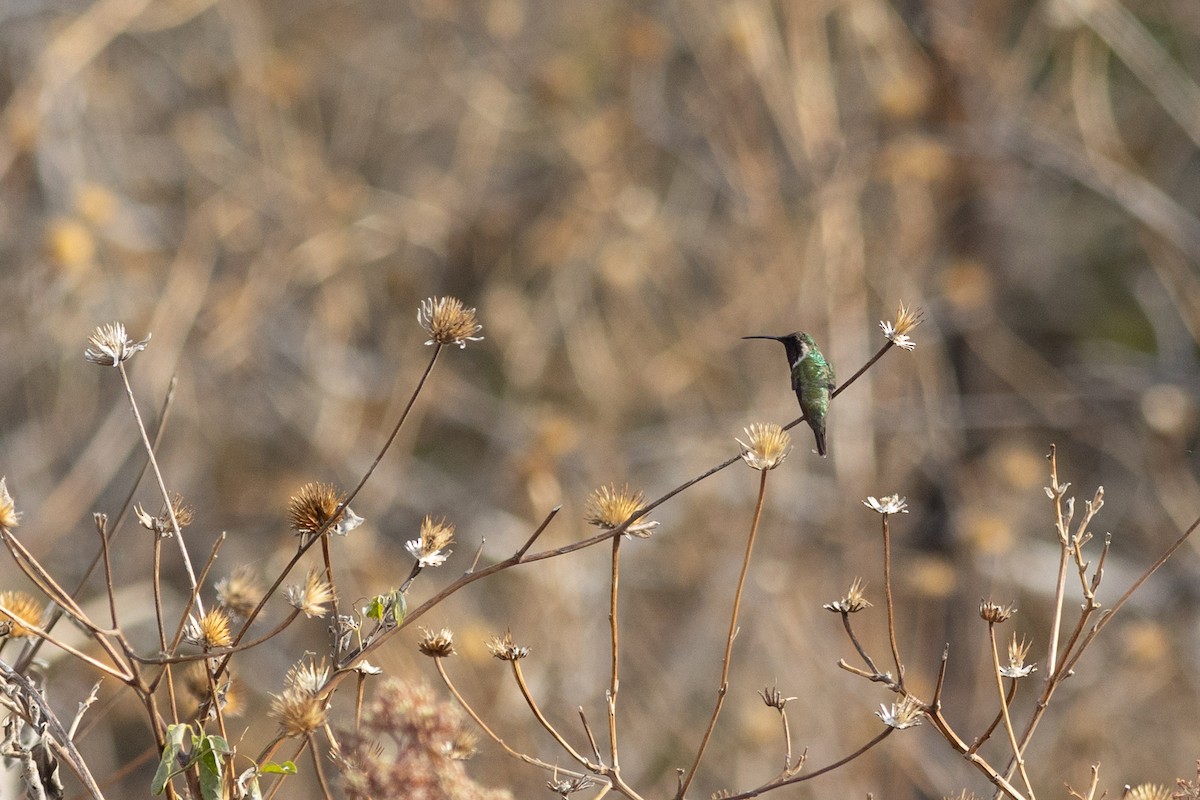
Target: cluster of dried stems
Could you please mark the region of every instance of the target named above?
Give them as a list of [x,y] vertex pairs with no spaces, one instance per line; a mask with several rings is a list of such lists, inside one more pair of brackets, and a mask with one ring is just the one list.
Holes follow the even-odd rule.
[[[549,721],[521,669],[530,651],[507,634],[488,645],[496,658],[509,663],[515,684],[533,716],[558,745],[571,766],[517,750],[502,739],[453,683],[445,661],[455,653],[451,631],[424,630],[418,648],[432,659],[447,690],[484,733],[509,755],[550,773],[547,789],[564,797],[593,788],[597,798],[613,791],[632,800],[645,796],[622,774],[619,711],[621,656],[620,584],[622,544],[630,536],[648,537],[658,524],[646,516],[668,500],[740,460],[759,473],[758,488],[731,610],[712,711],[686,768],[679,769],[675,800],[687,797],[705,757],[730,687],[732,657],[741,606],[770,476],[792,450],[787,430],[801,422],[750,425],[738,453],[651,501],[627,487],[603,486],[589,499],[587,519],[601,531],[567,546],[539,551],[532,548],[560,509],[554,508],[508,559],[480,565],[482,547],[465,573],[410,610],[407,592],[424,569],[444,563],[454,526],[426,517],[419,538],[406,545],[415,562],[404,583],[376,595],[363,610],[339,605],[333,543],[363,522],[349,507],[393,443],[445,346],[478,340],[474,311],[452,297],[424,302],[418,316],[434,351],[407,404],[374,461],[348,494],[326,484],[309,483],[292,498],[291,516],[298,543],[294,553],[265,592],[236,575],[216,585],[216,604],[206,609],[203,596],[223,535],[196,570],[184,533],[192,512],[169,487],[155,456],[171,398],[167,397],[153,435],[142,421],[125,363],[148,343],[131,341],[119,323],[97,328],[85,359],[119,373],[163,507],[158,516],[132,505],[140,524],[152,532],[157,640],[150,655],[127,635],[119,618],[112,571],[113,540],[131,509],[133,492],[112,526],[104,513],[94,515],[99,553],[77,586],[67,590],[15,532],[20,517],[5,485],[0,481],[0,538],[19,567],[50,602],[46,611],[25,592],[0,593],[5,642],[27,641],[12,662],[0,657],[0,704],[9,712],[0,754],[19,762],[29,798],[63,796],[59,765],[64,763],[94,799],[104,792],[74,743],[80,722],[106,681],[128,689],[144,711],[160,763],[152,788],[171,797],[255,798],[276,796],[306,750],[323,797],[335,796],[325,772],[332,763],[350,796],[500,797],[470,782],[453,763],[473,751],[473,742],[449,712],[419,692],[386,683],[368,703],[366,682],[381,671],[365,659],[465,586],[520,564],[554,558],[607,542],[612,546],[608,614],[611,652],[605,719],[598,732],[578,708],[584,747]],[[891,517],[907,510],[898,494],[864,502],[882,517],[882,565],[890,664],[882,671],[852,626],[852,615],[871,607],[857,578],[844,598],[826,605],[841,621],[864,666],[838,661],[840,668],[894,691],[897,701],[877,712],[884,729],[853,752],[814,769],[793,748],[784,695],[777,687],[759,693],[782,719],[782,768],[752,789],[717,793],[728,800],[747,798],[821,776],[858,758],[896,731],[927,722],[1004,796],[1017,800],[1036,798],[1027,767],[1028,746],[1055,692],[1114,614],[1200,525],[1198,519],[1103,614],[1097,598],[1109,545],[1107,536],[1095,561],[1085,553],[1104,494],[1099,489],[1077,522],[1051,446],[1049,494],[1061,553],[1040,694],[1029,718],[1019,725],[1009,712],[1019,684],[1036,670],[1026,659],[1031,643],[1013,634],[1003,664],[997,628],[1014,616],[1015,608],[981,599],[997,693],[996,718],[972,739],[956,730],[942,705],[942,687],[951,658],[946,647],[931,698],[921,699],[908,688],[896,629],[897,607],[892,578]],[[226,720],[233,697],[233,659],[275,638],[302,615],[329,617],[328,649],[317,657],[307,653],[289,671],[271,709],[278,731],[261,753],[251,756],[231,745]],[[101,680],[66,726],[48,705],[33,659],[47,642],[96,672]],[[165,539],[174,539],[190,588],[182,613],[168,623],[159,581]],[[283,592],[291,608],[266,633],[249,640],[249,631],[307,553],[319,545],[320,566]],[[902,305],[894,322],[881,323],[887,343],[833,394],[843,392],[892,348],[914,349],[910,333],[921,319]],[[94,620],[76,600],[95,567],[103,565],[109,618]],[[334,694],[349,677],[355,685],[351,726],[335,729],[329,713]],[[55,626],[64,616],[88,634],[95,656],[55,635]],[[1082,600],[1079,616],[1064,637],[1065,607],[1073,571]],[[989,759],[980,752],[1001,725],[1007,748]],[[275,755],[288,739],[297,744],[282,763]],[[1093,800],[1097,784],[1095,768],[1090,789],[1072,794]],[[196,701],[188,708],[182,695],[190,691]]]

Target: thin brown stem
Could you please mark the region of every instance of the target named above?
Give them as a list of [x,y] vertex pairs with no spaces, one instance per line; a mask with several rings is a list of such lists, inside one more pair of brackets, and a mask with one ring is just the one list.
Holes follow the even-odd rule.
[[542,726],[569,755],[578,763],[591,771],[599,771],[601,766],[591,764],[586,757],[581,754],[562,736],[545,716],[536,702],[524,678],[518,659],[513,659],[509,662],[521,693],[531,711]]
[[889,641],[896,670],[896,681],[900,690],[904,691],[904,672],[897,641],[891,574],[891,542],[889,520],[889,515],[885,513],[882,517],[884,561],[884,585]]
[[1019,770],[1026,789],[1028,800],[1035,800],[1035,795],[1025,766],[1025,762],[1012,724],[1000,666],[998,646],[994,623],[988,623],[989,637],[991,647],[993,672],[999,697],[1001,715],[1003,719],[1005,729]]
[[[154,452],[154,447],[149,437],[143,421],[123,362],[118,362],[118,367],[135,420],[145,448],[150,466],[153,472],[170,520],[172,532],[178,546],[191,589],[196,592],[198,583],[169,492],[166,486]],[[204,609],[202,603],[197,599],[198,609],[202,614]]]
[[679,786],[676,797],[680,800],[684,797],[698,770],[720,714],[727,691],[731,666],[733,645],[738,629],[737,625],[744,588],[764,503],[768,471],[760,469],[760,482],[751,526],[746,545],[744,557],[734,597],[722,666],[721,676],[714,708],[692,764]]
[[332,800],[332,795],[323,769],[320,749],[317,744],[314,734],[310,732],[307,737],[310,752],[312,756],[315,771],[320,789],[325,800]]
[[545,761],[518,751],[512,748],[489,727],[462,695],[451,680],[445,668],[444,659],[435,656],[435,665],[440,677],[448,690],[463,709],[489,738],[504,750],[507,754],[528,764],[549,771],[558,770],[574,777],[583,777],[585,773],[567,771]]
[[610,680],[607,701],[607,716],[611,762],[614,769],[619,769],[619,760],[617,738],[616,704],[619,685],[619,640],[618,607],[619,567],[620,563],[619,552],[623,536],[616,536],[612,541],[611,578],[610,605],[608,618],[610,625],[611,651]]

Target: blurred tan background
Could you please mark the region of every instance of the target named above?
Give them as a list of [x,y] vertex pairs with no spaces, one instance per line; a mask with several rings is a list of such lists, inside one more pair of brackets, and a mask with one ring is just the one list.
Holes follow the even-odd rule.
[[[773,475],[738,642],[730,697],[693,796],[760,784],[783,762],[777,719],[754,692],[777,682],[814,769],[848,753],[880,729],[872,711],[891,696],[834,666],[853,654],[836,617],[820,609],[861,575],[877,608],[858,620],[877,660],[886,661],[877,516],[861,505],[866,495],[906,494],[912,512],[895,520],[902,647],[912,684],[928,694],[944,642],[951,643],[946,713],[968,737],[995,713],[977,601],[984,596],[1021,607],[1013,625],[1044,659],[1055,558],[1045,454],[1053,441],[1080,502],[1103,483],[1108,501],[1094,528],[1115,535],[1101,600],[1109,604],[1200,512],[1195,463],[1200,305],[1200,7],[1192,0],[687,2],[273,2],[8,0],[0,5],[0,298],[0,467],[24,515],[24,539],[72,584],[95,549],[92,511],[116,512],[140,466],[140,446],[116,373],[83,363],[88,332],[114,318],[153,342],[129,364],[142,413],[155,420],[172,373],[179,386],[161,451],[166,480],[197,509],[189,541],[199,555],[228,532],[214,580],[243,562],[271,575],[294,546],[284,515],[289,494],[310,479],[354,486],[400,411],[429,355],[414,315],[422,298],[451,293],[477,309],[486,340],[445,353],[391,453],[353,506],[368,524],[334,546],[346,595],[366,597],[398,586],[412,563],[402,548],[427,512],[458,524],[455,557],[414,584],[415,603],[467,568],[483,537],[482,564],[508,556],[556,503],[565,507],[540,544],[553,547],[584,537],[583,499],[599,483],[628,481],[654,498],[733,453],[744,425],[797,417],[781,347],[738,337],[809,330],[845,379],[884,342],[877,325],[903,301],[926,311],[913,354],[895,350],[834,403],[824,462],[801,427],[792,457]],[[715,694],[728,613],[758,477],[737,464],[657,510],[659,532],[625,547],[622,761],[630,781],[651,796],[668,796],[697,744]],[[1059,694],[1028,759],[1044,793],[1085,786],[1096,761],[1104,788],[1191,776],[1199,753],[1196,548],[1187,548],[1150,583]],[[601,547],[476,583],[423,621],[453,628],[462,656],[450,663],[463,689],[512,745],[563,764],[482,642],[507,627],[534,652],[524,666],[555,722],[581,745],[576,706],[601,725],[607,673],[607,548]],[[928,729],[903,732],[848,767],[780,797],[936,797],[989,788]],[[323,639],[313,620],[245,662],[249,755],[272,731],[261,717],[287,666]],[[136,709],[119,702],[97,716],[82,746],[101,778],[142,753],[148,735]],[[546,778],[484,742],[470,772],[521,797],[544,796]],[[148,607],[149,542],[133,527],[117,540],[129,616]],[[389,675],[433,679],[407,631],[379,656]],[[92,678],[61,662],[51,668],[51,700],[69,716]],[[144,796],[152,763],[111,787],[111,796]],[[1041,673],[1017,697],[1023,719]],[[160,503],[148,482],[136,496],[154,511]],[[26,586],[6,560],[0,582]],[[310,797],[302,778],[285,793]]]

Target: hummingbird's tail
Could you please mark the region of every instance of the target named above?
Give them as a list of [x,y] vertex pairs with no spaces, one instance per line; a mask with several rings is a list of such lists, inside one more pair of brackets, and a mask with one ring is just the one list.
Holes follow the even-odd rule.
[[823,458],[827,455],[826,435],[825,426],[823,421],[818,423],[810,422],[814,435],[817,453]]

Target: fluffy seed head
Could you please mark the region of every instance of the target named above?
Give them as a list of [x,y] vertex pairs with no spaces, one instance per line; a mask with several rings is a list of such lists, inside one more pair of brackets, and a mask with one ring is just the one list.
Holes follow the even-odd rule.
[[184,631],[184,640],[207,649],[229,647],[232,643],[232,638],[229,616],[222,608],[218,607],[210,610],[199,618],[190,617]]
[[889,707],[882,705],[876,714],[887,726],[900,730],[916,726],[921,723],[921,708],[919,702],[910,695],[905,695],[900,703],[894,703]]
[[919,310],[910,310],[901,302],[897,311],[895,323],[881,320],[880,325],[884,335],[892,344],[906,350],[911,351],[915,349],[916,343],[907,334],[924,320],[923,313]]
[[837,601],[825,604],[823,607],[829,611],[843,613],[855,613],[873,606],[864,596],[864,587],[861,578],[856,577],[849,588],[847,595]]
[[[611,530],[617,528],[630,517],[644,508],[644,495],[641,491],[631,492],[627,484],[618,489],[613,483],[597,488],[589,497],[585,509],[585,519],[590,524]],[[649,521],[642,518],[633,523],[626,529],[626,533],[645,538],[660,523],[653,521]]]
[[28,626],[40,627],[40,623],[43,607],[33,596],[26,592],[18,590],[0,591],[0,603],[9,613],[0,612],[0,625],[8,628],[7,632],[0,632],[15,638],[31,636],[33,632]]
[[282,693],[273,696],[270,714],[278,723],[281,731],[286,737],[302,737],[322,727],[327,719],[326,702],[316,695],[293,689],[285,689]]
[[230,575],[220,580],[215,586],[218,603],[233,617],[244,619],[248,618],[263,597],[263,590],[257,579],[253,570],[247,565],[238,565]]
[[298,533],[304,535],[313,535],[330,521],[345,496],[334,485],[320,482],[311,482],[305,484],[289,501],[289,513],[291,520],[291,527]]
[[477,322],[474,308],[467,308],[459,299],[451,297],[432,297],[422,302],[417,316],[419,324],[432,337],[425,344],[453,344],[465,349],[466,342],[483,340],[483,336],[475,336],[483,327]]
[[103,366],[116,366],[131,358],[134,353],[144,350],[150,340],[150,336],[139,342],[134,342],[127,337],[124,325],[119,322],[113,322],[96,328],[88,339],[92,347],[85,350],[84,357],[88,362]]
[[334,591],[332,587],[316,569],[310,569],[306,576],[305,584],[292,585],[285,588],[285,598],[289,604],[309,617],[323,617],[326,612],[325,606],[333,601]]

